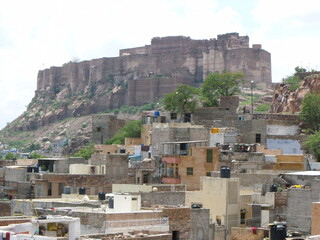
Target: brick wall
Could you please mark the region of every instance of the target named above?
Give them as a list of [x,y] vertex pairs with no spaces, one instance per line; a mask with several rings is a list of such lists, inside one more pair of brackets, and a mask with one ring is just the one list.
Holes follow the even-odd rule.
[[231,231],[231,240],[263,240],[264,238],[264,237],[268,236],[268,231],[264,229],[258,229],[254,232],[257,232],[255,233],[249,228],[241,228],[234,227]]
[[0,226],[6,226],[11,224],[15,224],[26,223],[31,221],[31,219],[7,219],[5,220],[0,220]]

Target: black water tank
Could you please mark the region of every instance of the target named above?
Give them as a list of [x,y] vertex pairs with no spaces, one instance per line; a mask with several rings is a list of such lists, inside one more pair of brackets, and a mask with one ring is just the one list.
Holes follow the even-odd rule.
[[104,192],[100,192],[98,195],[99,200],[101,200],[101,201],[106,199],[105,193]]
[[28,168],[27,166],[27,172],[33,172],[33,168],[29,166]]
[[126,149],[120,149],[120,153],[126,153]]
[[112,196],[110,199],[109,197],[108,205],[109,209],[113,209],[114,207],[114,199]]
[[39,173],[39,167],[38,166],[33,168],[35,173]]
[[272,186],[271,184],[270,191],[271,192],[277,192],[277,187],[274,183]]
[[270,240],[285,240],[286,238],[286,224],[284,223],[278,223],[269,225],[270,227]]
[[80,187],[79,190],[79,194],[81,195],[85,195],[86,193],[86,191],[84,187]]
[[220,170],[220,177],[223,178],[230,178],[230,167],[226,166],[222,166]]

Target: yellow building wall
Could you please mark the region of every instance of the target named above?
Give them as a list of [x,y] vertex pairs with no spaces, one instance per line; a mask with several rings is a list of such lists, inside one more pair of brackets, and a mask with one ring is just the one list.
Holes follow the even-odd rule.
[[[192,147],[191,150],[191,156],[180,156],[179,173],[180,178],[181,180],[181,184],[187,185],[187,190],[200,190],[200,176],[206,176],[213,171],[218,170],[218,164],[219,160],[218,149],[214,147]],[[213,152],[213,157],[212,162],[207,162],[207,150],[212,148]],[[187,175],[187,168],[193,168],[193,175]]]
[[142,143],[141,138],[125,138],[125,145],[141,145]]
[[278,155],[277,158],[277,162],[274,166],[274,170],[305,170],[305,166],[304,157],[303,155]]
[[148,124],[149,125],[144,124],[142,127],[141,136],[141,144],[143,144],[147,146],[150,146],[152,143],[152,139],[151,135],[152,129],[152,125]]
[[[240,222],[240,195],[239,188],[240,190],[239,182],[239,178],[223,178],[205,177],[201,177],[201,182],[202,188],[200,191],[186,192],[186,196],[185,205],[190,206],[193,204],[202,204],[204,208],[210,209],[210,217],[213,223],[215,223],[217,219],[221,218],[221,224],[223,225],[227,224],[229,228],[235,226],[239,226]],[[230,215],[235,216],[235,219],[230,220]]]

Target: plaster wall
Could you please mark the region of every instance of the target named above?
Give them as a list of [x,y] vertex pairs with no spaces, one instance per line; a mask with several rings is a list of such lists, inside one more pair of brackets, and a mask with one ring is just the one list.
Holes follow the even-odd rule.
[[185,193],[186,192],[183,191],[179,192],[143,192],[141,193],[141,197],[142,207],[150,207],[153,205],[184,205],[185,203]]
[[17,169],[13,168],[6,168],[5,171],[5,175],[4,180],[7,182],[14,182],[25,181],[26,179],[26,168]]
[[71,164],[69,167],[69,173],[72,174],[91,174],[91,167],[89,165],[83,164]]
[[267,125],[267,135],[276,135],[280,136],[291,135],[295,135],[299,134],[299,126],[297,125],[283,126],[285,125]]
[[[198,191],[190,192],[186,192],[186,206],[191,206],[191,204],[203,204],[203,207],[210,209],[210,218],[212,222],[216,222],[218,218],[221,219],[221,224],[227,224],[229,228],[240,224],[240,198],[239,179],[235,178],[223,178],[201,177],[202,188]],[[235,218],[231,222],[231,218]]]
[[301,148],[301,145],[299,140],[287,139],[269,138],[269,136],[266,141],[266,145],[268,149],[279,149],[283,151],[283,154],[303,154],[303,152]]
[[124,192],[122,193],[130,192],[134,193],[135,192],[151,192],[153,187],[152,185],[147,185],[129,184],[112,184],[112,192],[115,193]]

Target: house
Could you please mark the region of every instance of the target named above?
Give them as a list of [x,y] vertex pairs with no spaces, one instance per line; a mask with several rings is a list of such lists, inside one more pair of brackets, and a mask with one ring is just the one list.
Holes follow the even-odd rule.
[[164,153],[162,157],[162,182],[168,184],[185,184],[188,190],[198,190],[200,187],[200,176],[209,176],[211,171],[217,170],[219,163],[218,164],[219,158],[218,149],[215,147],[208,147],[210,146],[201,147],[202,144],[206,144],[206,141],[183,141],[179,142],[163,142]]

